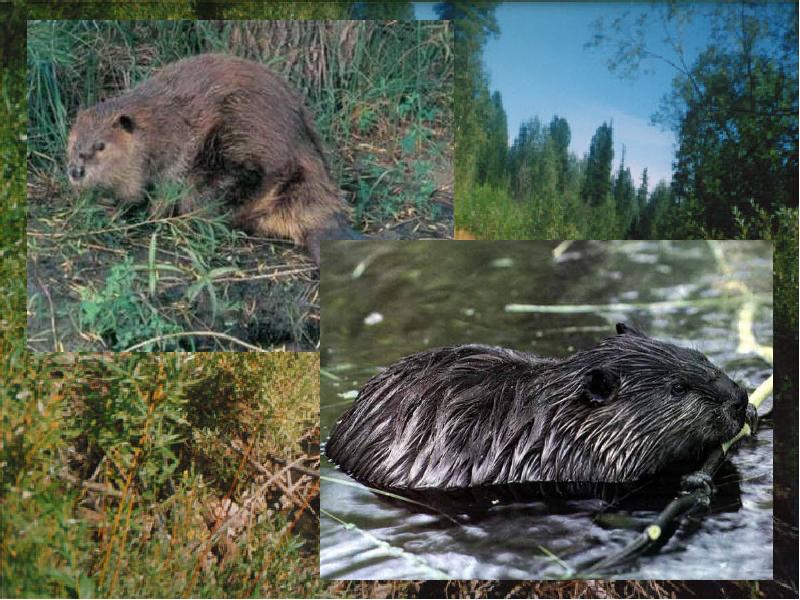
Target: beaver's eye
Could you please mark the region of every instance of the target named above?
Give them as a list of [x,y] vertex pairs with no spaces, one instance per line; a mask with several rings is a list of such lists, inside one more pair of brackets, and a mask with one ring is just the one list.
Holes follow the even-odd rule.
[[673,383],[671,387],[671,392],[676,395],[681,395],[687,392],[688,390],[687,386],[681,383]]
[[102,151],[105,147],[105,146],[104,142],[100,141],[94,143],[93,148],[96,151]]

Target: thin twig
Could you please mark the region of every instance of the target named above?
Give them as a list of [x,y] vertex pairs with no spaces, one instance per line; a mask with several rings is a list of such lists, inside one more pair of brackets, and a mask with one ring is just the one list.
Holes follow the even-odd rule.
[[[305,467],[301,465],[296,464],[296,461],[291,463],[285,459],[268,452],[263,453],[272,461],[289,469],[297,471],[315,478],[319,477],[319,472]],[[251,465],[262,473],[262,474],[273,475],[273,473],[251,458],[249,461]],[[234,442],[225,444],[230,448],[240,454],[243,454],[243,450]],[[297,460],[302,460],[307,457],[302,457]]]
[[125,349],[124,352],[130,352],[147,345],[168,339],[184,337],[196,337],[207,336],[220,338],[234,343],[253,351],[260,352],[267,352],[280,350],[276,348],[268,350],[253,345],[227,334],[210,331],[192,331],[188,332],[184,332],[165,334],[155,337],[136,344]]
[[243,277],[228,277],[218,278],[211,280],[215,283],[230,283],[251,282],[256,280],[265,279],[273,280],[282,277],[295,275],[305,273],[312,273],[316,271],[318,267],[304,267],[282,271],[275,273],[258,275]]
[[78,238],[91,235],[96,235],[106,233],[114,233],[137,228],[154,223],[177,221],[186,217],[169,217],[167,218],[143,221],[136,223],[114,227],[85,231],[58,233],[49,233],[28,229],[27,235],[34,237],[58,239],[69,238]]
[[50,310],[50,321],[53,338],[53,348],[55,352],[59,352],[57,332],[55,321],[55,312],[53,302],[47,286],[42,283],[41,279],[37,275],[37,279],[39,286],[42,290],[47,298]]
[[121,497],[122,493],[118,490],[107,485],[90,481],[82,480],[68,473],[62,472],[58,474],[60,478],[65,480],[74,485],[76,485],[88,490],[106,495],[117,497]]

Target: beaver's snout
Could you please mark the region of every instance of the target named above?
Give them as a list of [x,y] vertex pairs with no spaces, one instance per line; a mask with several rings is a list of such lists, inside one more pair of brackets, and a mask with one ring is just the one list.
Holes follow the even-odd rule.
[[749,397],[745,389],[741,386],[737,384],[733,384],[736,386],[736,405],[740,412],[741,421],[741,425],[743,425],[746,417],[747,412],[747,408],[749,404]]
[[69,170],[69,176],[73,181],[77,181],[81,179],[85,176],[85,167],[81,165],[70,165]]
[[724,374],[716,383],[719,391],[719,397],[722,401],[730,417],[741,427],[745,421],[749,398],[745,389]]

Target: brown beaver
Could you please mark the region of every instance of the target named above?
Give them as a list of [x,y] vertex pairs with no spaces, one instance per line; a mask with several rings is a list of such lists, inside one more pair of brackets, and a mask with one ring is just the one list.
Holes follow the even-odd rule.
[[[261,64],[227,55],[205,54],[170,63],[129,92],[79,112],[68,139],[69,180],[77,188],[105,188],[127,204],[140,201],[147,186],[160,181],[179,180],[189,185],[193,191],[177,207],[182,214],[217,200],[236,202],[233,223],[250,232],[287,238],[307,247],[319,265],[319,240],[359,237],[350,230],[339,190],[330,177],[324,153],[303,100],[282,79]],[[152,205],[150,210],[157,214],[161,207]]]
[[628,326],[618,323],[616,335],[560,361],[527,353],[479,344],[432,349],[406,357],[367,382],[352,405],[336,423],[325,446],[325,454],[345,472],[372,487],[397,489],[450,488],[544,481],[573,482],[629,482],[641,480],[674,464],[700,460],[709,450],[735,435],[744,423],[748,407],[748,394],[699,352],[653,339]]

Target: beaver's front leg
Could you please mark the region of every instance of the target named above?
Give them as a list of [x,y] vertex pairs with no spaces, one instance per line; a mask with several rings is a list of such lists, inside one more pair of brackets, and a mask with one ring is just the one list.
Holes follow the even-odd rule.
[[194,176],[189,179],[190,191],[180,199],[178,204],[179,214],[184,215],[192,213],[209,214],[219,214],[219,208],[230,201],[239,184],[238,177],[234,174],[217,174],[207,177]]
[[149,206],[149,214],[151,219],[158,219],[177,215],[200,214],[212,216],[220,213],[219,208],[229,201],[239,184],[238,178],[235,173],[218,173],[212,174],[201,172],[191,172],[184,178],[177,180],[179,187],[177,191],[182,191],[181,197],[171,197],[170,191],[159,185],[161,196],[157,198],[152,197]]

